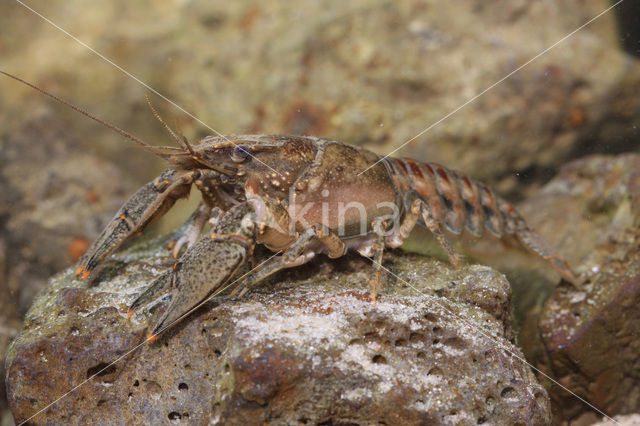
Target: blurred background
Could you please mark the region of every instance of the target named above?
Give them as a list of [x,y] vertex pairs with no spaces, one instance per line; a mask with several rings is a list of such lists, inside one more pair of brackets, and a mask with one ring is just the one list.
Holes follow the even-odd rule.
[[[32,0],[25,3],[206,123],[209,129],[154,94],[149,96],[168,124],[177,120],[191,142],[213,133],[286,133],[315,135],[360,145],[383,155],[402,145],[610,6],[612,1],[474,0],[455,2],[407,0],[307,1],[291,2],[278,0],[219,2],[197,0],[84,2]],[[640,1],[627,0],[417,138],[394,155],[442,163],[488,183],[512,202],[525,201],[571,160],[595,153],[637,152],[640,145]],[[108,129],[6,77],[0,75],[0,354],[19,330],[22,317],[50,275],[74,263],[123,202],[137,188],[154,177],[165,167],[160,161]],[[60,96],[152,144],[170,145],[174,142],[154,118],[145,101],[146,88],[15,1],[0,3],[0,68]],[[173,228],[183,221],[198,198],[196,194],[159,225],[159,233]],[[548,236],[571,261],[580,258],[552,232]],[[11,424],[1,384],[2,424]]]

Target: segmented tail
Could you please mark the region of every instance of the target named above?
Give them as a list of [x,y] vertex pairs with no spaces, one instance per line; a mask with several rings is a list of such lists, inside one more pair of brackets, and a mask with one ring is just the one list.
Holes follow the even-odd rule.
[[478,239],[482,236],[485,229],[498,238],[513,236],[520,242],[523,247],[549,261],[561,277],[577,285],[578,280],[567,263],[554,251],[544,239],[529,226],[512,204],[498,196],[486,185],[435,163],[422,163],[406,158],[389,158],[386,162],[399,188],[404,190],[413,189],[420,194],[434,218],[450,232],[460,236],[465,230]]

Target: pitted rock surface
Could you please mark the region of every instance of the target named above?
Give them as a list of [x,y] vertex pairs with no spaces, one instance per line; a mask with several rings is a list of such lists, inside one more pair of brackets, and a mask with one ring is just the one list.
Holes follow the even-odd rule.
[[511,342],[509,285],[503,275],[485,266],[467,266],[456,272],[445,263],[420,256],[390,253],[385,264],[396,275],[388,277],[376,305],[370,301],[366,288],[370,265],[356,257],[333,263],[319,261],[309,267],[279,275],[241,300],[216,299],[150,345],[146,343],[113,366],[99,372],[143,340],[147,322],[164,307],[161,302],[127,321],[126,307],[150,281],[173,263],[157,240],[135,247],[112,258],[95,287],[87,288],[67,271],[54,278],[28,312],[25,327],[10,347],[6,361],[9,402],[17,422],[23,421],[93,374],[100,374],[35,418],[35,422],[157,423],[161,422],[307,424],[323,423],[385,424],[546,424],[550,419],[548,396],[522,361],[521,351]]
[[[77,260],[110,219],[129,189],[123,182],[125,174],[112,164],[78,149],[79,140],[67,131],[53,116],[51,110],[36,112],[31,120],[11,129],[5,137],[0,129],[0,354],[4,354],[10,342],[19,331],[22,318],[38,292],[44,287],[51,276]],[[0,424],[5,424],[3,412],[6,408],[4,370],[0,366]]]

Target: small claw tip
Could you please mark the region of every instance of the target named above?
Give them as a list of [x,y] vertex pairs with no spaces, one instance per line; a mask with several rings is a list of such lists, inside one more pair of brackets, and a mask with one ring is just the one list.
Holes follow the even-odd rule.
[[155,341],[158,337],[158,335],[152,334],[147,337],[146,341],[151,342]]
[[90,276],[91,272],[90,270],[85,270],[82,274],[82,280],[84,280],[88,278]]
[[76,277],[80,276],[83,271],[83,266],[78,266],[75,271],[75,273],[74,271]]
[[133,311],[132,313],[131,309],[128,309],[127,314],[127,319],[130,320],[132,315],[133,315]]

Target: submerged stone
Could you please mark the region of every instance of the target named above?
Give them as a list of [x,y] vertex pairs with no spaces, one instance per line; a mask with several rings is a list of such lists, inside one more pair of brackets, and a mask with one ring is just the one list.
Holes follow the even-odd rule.
[[[454,424],[545,424],[551,419],[546,391],[538,384],[514,342],[510,321],[510,287],[503,275],[487,267],[472,265],[455,272],[448,264],[429,258],[392,252],[386,258],[385,265],[389,270],[377,303],[372,303],[366,288],[371,265],[356,256],[336,261],[320,260],[307,267],[283,273],[238,301],[223,297],[213,300],[153,343],[145,343],[130,353],[147,336],[146,325],[165,306],[161,302],[126,321],[128,304],[172,262],[157,239],[114,255],[93,288],[74,278],[71,269],[53,278],[30,310],[23,330],[12,344],[6,358],[8,398],[17,423],[43,410],[33,421],[40,423],[52,422],[149,423],[186,420],[196,423],[242,423],[315,424],[319,423]],[[48,404],[89,378],[92,378],[49,408]]]
[[[636,153],[616,156],[592,156],[570,163],[536,196],[527,201],[529,208],[547,213],[536,219],[545,232],[555,236],[557,246],[566,252],[570,260],[586,280],[581,289],[563,286],[555,289],[538,314],[532,311],[524,335],[539,336],[538,347],[524,345],[528,356],[569,389],[609,415],[630,413],[636,411],[640,405],[640,366],[637,361],[640,348],[640,310],[640,175],[640,157]],[[589,409],[572,395],[556,386],[549,386],[555,415],[566,420],[574,419]]]

